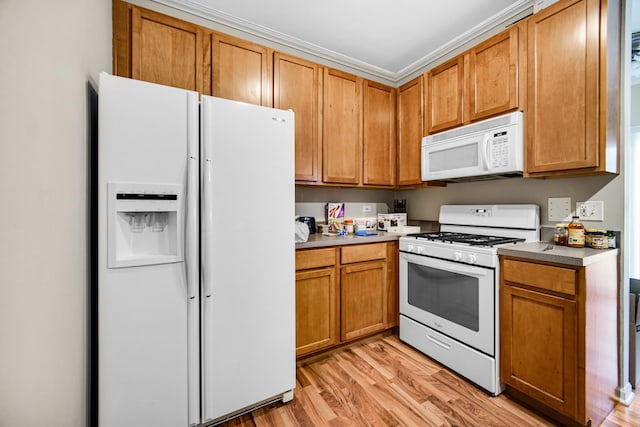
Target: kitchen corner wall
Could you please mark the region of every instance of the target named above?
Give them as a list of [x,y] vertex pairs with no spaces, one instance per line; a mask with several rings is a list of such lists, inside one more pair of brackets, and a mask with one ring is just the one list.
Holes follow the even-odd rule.
[[374,189],[342,188],[336,187],[326,187],[304,186],[296,186],[296,203],[307,202],[353,202],[376,203],[385,203],[391,209],[393,206],[394,194],[394,190]]
[[1,0],[0,8],[0,195],[2,202],[0,212],[0,426],[37,427],[82,427],[87,425],[87,342],[87,296],[88,226],[87,78],[99,71],[111,71],[111,0],[63,0],[52,2],[29,0]]

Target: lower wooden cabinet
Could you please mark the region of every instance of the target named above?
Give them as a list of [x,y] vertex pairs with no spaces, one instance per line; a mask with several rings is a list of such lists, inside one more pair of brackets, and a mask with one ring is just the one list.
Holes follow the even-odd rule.
[[397,242],[392,242],[377,243],[317,249],[299,250],[296,255],[296,355],[301,356],[330,348],[338,344],[356,339],[389,329],[397,325],[397,283],[396,272]]
[[613,252],[600,256],[597,261],[581,266],[548,263],[501,256],[500,331],[501,379],[508,387],[543,410],[547,410],[561,422],[569,420],[584,425],[599,425],[615,405],[612,399],[617,383],[617,255]]

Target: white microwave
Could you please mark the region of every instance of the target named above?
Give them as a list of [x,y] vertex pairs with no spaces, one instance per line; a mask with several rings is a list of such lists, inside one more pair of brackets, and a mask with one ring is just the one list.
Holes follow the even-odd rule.
[[518,111],[436,134],[427,136],[422,139],[421,162],[421,175],[423,181],[468,181],[490,179],[513,176],[522,176],[523,170],[523,113]]

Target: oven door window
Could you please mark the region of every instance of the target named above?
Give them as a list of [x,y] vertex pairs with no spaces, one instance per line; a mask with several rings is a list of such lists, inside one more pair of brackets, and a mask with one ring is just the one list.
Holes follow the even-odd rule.
[[473,331],[479,332],[479,278],[415,264],[408,263],[408,304],[428,312]]

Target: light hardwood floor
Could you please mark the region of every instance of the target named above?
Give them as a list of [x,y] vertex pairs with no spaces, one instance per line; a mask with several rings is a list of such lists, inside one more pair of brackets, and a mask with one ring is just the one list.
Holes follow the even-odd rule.
[[[555,426],[552,422],[514,402],[504,395],[493,397],[400,341],[395,334],[362,342],[310,361],[298,363],[295,399],[287,404],[274,404],[227,422],[224,426],[450,426]],[[604,427],[640,426],[640,398],[629,409],[621,405],[604,421]]]

